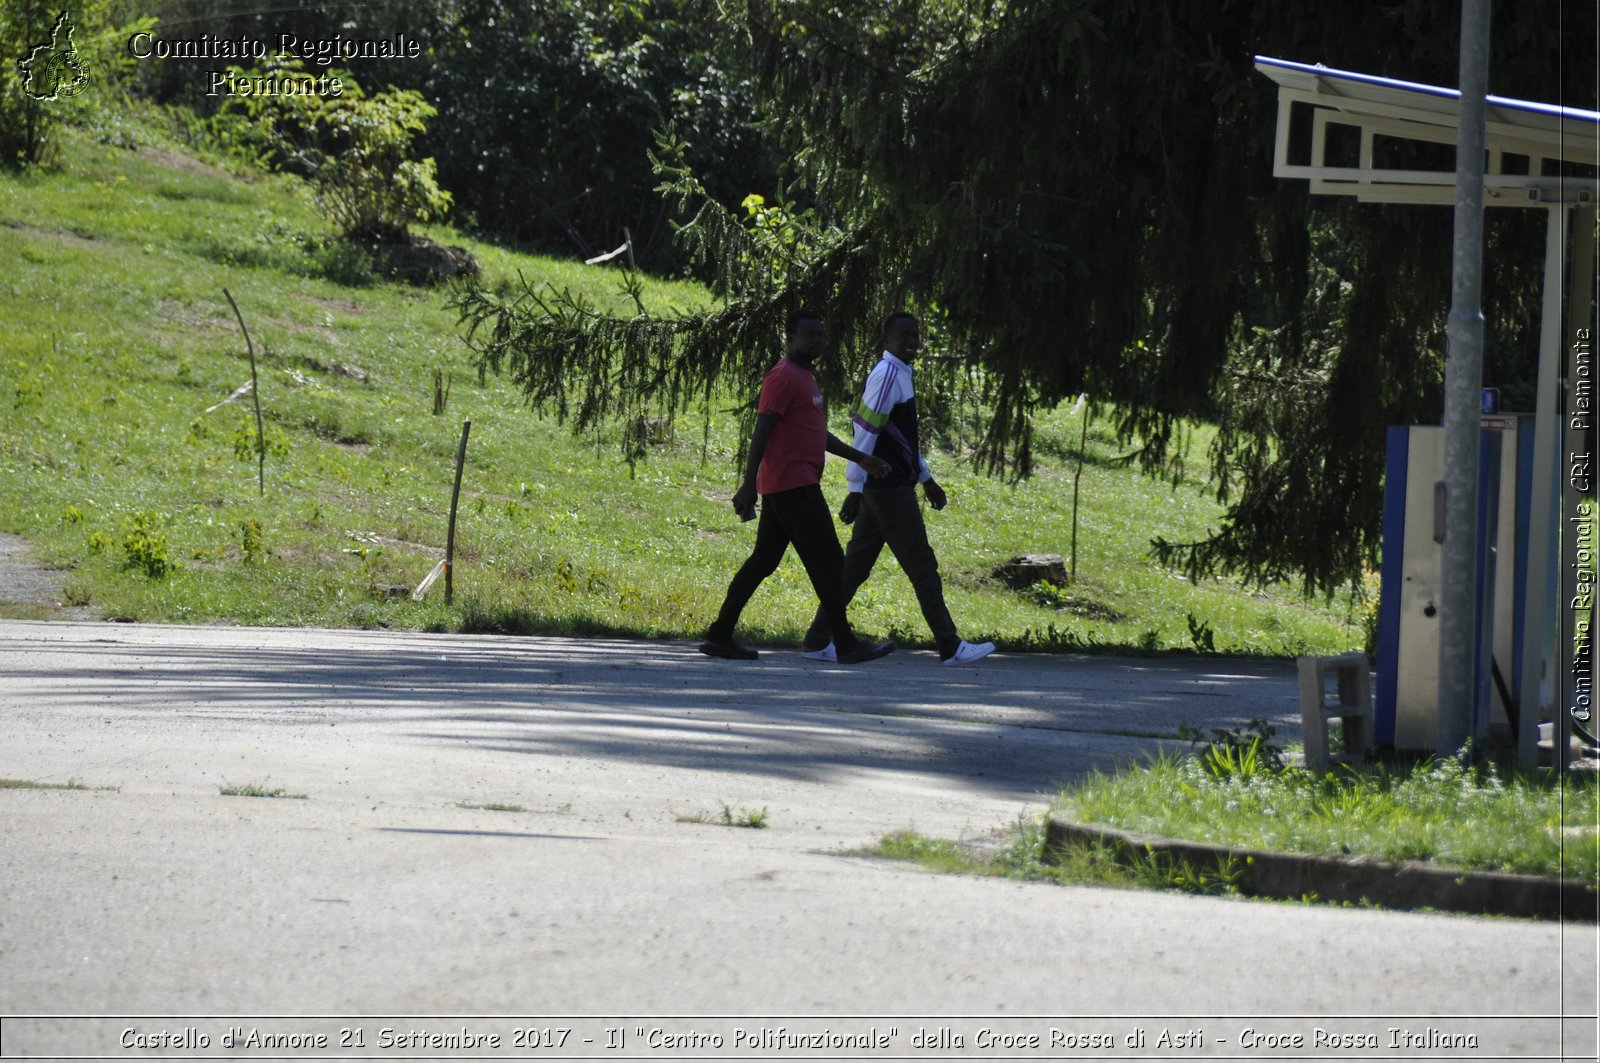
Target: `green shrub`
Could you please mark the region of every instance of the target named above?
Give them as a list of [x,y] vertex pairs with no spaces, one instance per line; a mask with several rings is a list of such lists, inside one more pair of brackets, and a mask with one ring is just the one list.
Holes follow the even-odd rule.
[[[435,160],[413,158],[413,140],[426,130],[428,120],[438,112],[418,91],[394,89],[368,97],[348,74],[340,71],[341,94],[336,96],[307,91],[289,94],[231,96],[217,125],[238,139],[246,139],[237,122],[241,115],[254,130],[266,156],[282,168],[304,172],[312,184],[314,200],[323,214],[348,238],[388,243],[403,242],[412,224],[438,219],[448,211],[452,196],[437,183]],[[313,82],[324,76],[306,73],[298,59],[253,70],[230,68],[229,74],[237,80],[264,78]]]
[[1363,570],[1359,594],[1361,621],[1365,652],[1370,656],[1377,652],[1381,580],[1380,573],[1368,568]]
[[241,521],[238,526],[241,553],[246,564],[255,564],[260,562],[267,552],[264,541],[264,531],[260,520],[252,517]]
[[54,134],[65,125],[91,120],[112,109],[134,61],[121,46],[135,30],[153,28],[155,20],[142,17],[120,28],[111,26],[109,4],[104,0],[79,0],[69,6],[60,0],[0,0],[0,129],[0,164],[19,169],[44,162],[51,152]]
[[143,511],[130,518],[125,518],[122,525],[122,548],[125,555],[125,567],[143,572],[150,580],[162,579],[178,566],[171,558],[169,543],[162,527],[163,515],[149,511]]
[[64,117],[65,106],[59,97],[79,91],[82,62],[72,53],[71,22],[63,22],[55,0],[0,0],[0,53],[8,60],[0,70],[0,157],[7,165],[19,167],[36,164],[43,158],[51,133]]

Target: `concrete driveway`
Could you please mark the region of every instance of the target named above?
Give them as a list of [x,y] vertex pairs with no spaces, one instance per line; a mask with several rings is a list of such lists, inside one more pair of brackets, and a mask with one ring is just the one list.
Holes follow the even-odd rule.
[[[915,1058],[1595,1058],[1595,927],[1340,909],[943,876],[852,854],[904,827],[941,837],[982,836],[1041,809],[1059,782],[1136,761],[1185,722],[1202,729],[1268,718],[1286,738],[1298,737],[1293,665],[1275,662],[1000,655],[967,669],[944,669],[930,653],[902,653],[856,668],[813,664],[784,649],[751,663],[710,660],[685,643],[0,622],[0,778],[117,789],[0,789],[0,1056],[122,1058]],[[254,786],[304,798],[224,797],[223,788]],[[765,830],[722,826],[723,815],[765,814]]]

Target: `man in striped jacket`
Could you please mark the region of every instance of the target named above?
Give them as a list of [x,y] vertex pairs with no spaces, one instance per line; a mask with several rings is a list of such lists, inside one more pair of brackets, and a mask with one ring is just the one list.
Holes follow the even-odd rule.
[[[916,405],[911,368],[920,350],[921,335],[917,318],[902,311],[885,320],[883,356],[867,378],[862,405],[855,417],[853,448],[889,463],[889,474],[869,480],[861,466],[853,462],[847,468],[849,492],[839,514],[842,521],[855,527],[844,558],[844,595],[847,603],[869,575],[883,547],[887,545],[910,580],[943,662],[947,665],[971,664],[994,651],[993,642],[974,644],[961,640],[945,603],[936,557],[929,542],[914,487],[921,483],[927,502],[937,511],[948,502],[945,492],[933,479],[919,448]],[[809,658],[828,661],[837,658],[827,619],[819,609],[802,644]]]

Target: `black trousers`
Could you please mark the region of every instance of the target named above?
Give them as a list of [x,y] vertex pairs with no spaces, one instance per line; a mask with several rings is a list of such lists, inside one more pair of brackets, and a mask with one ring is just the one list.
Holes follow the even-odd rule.
[[843,555],[820,484],[763,496],[754,550],[732,579],[719,614],[706,635],[713,641],[730,641],[743,609],[762,581],[776,570],[789,546],[792,542],[818,597],[821,611],[832,630],[837,651],[842,654],[856,649],[856,640],[846,615],[846,598],[843,592]]
[[[843,570],[843,595],[846,605],[868,577],[884,546],[888,546],[909,579],[941,657],[950,657],[961,643],[943,596],[937,559],[927,538],[925,524],[913,487],[867,488],[845,552]],[[819,611],[805,637],[805,646],[825,646],[833,629],[831,619]]]

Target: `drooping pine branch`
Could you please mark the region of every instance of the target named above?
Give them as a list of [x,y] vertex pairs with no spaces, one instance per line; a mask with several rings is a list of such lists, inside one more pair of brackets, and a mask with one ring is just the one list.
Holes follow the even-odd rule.
[[[789,311],[801,307],[820,307],[841,350],[866,351],[872,329],[859,323],[880,318],[899,292],[874,269],[880,258],[870,253],[860,234],[835,233],[814,244],[783,285],[727,287],[732,297],[711,311],[671,318],[608,316],[571,291],[531,285],[524,277],[514,298],[502,299],[476,283],[458,289],[452,299],[467,345],[477,354],[481,368],[510,377],[534,407],[551,412],[580,431],[607,421],[631,422],[654,413],[679,414],[726,387],[754,398],[760,379],[782,352],[784,324]],[[715,205],[704,205],[693,227],[708,254],[754,257],[756,253]],[[830,357],[816,367],[819,383],[832,399],[847,399],[861,368]],[[631,462],[643,453],[643,442],[636,434],[624,433],[626,455]]]
[[[1435,420],[1442,362],[1436,341],[1449,290],[1447,212],[1318,201],[1270,176],[1273,92],[1249,62],[1257,51],[1445,85],[1454,77],[1450,20],[1428,5],[1331,5],[1302,0],[1214,5],[1096,0],[893,0],[889,3],[750,0],[728,6],[743,22],[774,129],[795,151],[797,189],[818,214],[796,246],[779,249],[735,213],[716,206],[669,157],[663,174],[691,220],[684,230],[722,303],[716,311],[669,322],[607,320],[571,297],[525,290],[508,304],[477,292],[460,305],[479,355],[517,377],[532,401],[583,423],[650,405],[679,405],[722,385],[749,392],[781,347],[781,317],[799,304],[821,311],[844,357],[818,374],[830,397],[847,397],[865,369],[883,312],[908,306],[930,319],[991,410],[977,453],[990,470],[1029,471],[1032,411],[1085,390],[1122,411],[1118,427],[1148,471],[1171,470],[1184,417],[1218,422],[1212,481],[1230,510],[1217,534],[1198,544],[1156,543],[1160,556],[1199,575],[1232,571],[1261,582],[1296,574],[1309,589],[1331,591],[1377,555],[1384,424]],[[1490,256],[1508,307],[1531,306],[1541,265],[1539,235],[1493,221]],[[1517,46],[1498,52],[1498,91],[1537,97],[1558,40],[1532,15]],[[1526,373],[1517,327],[1493,324],[1508,373]]]

